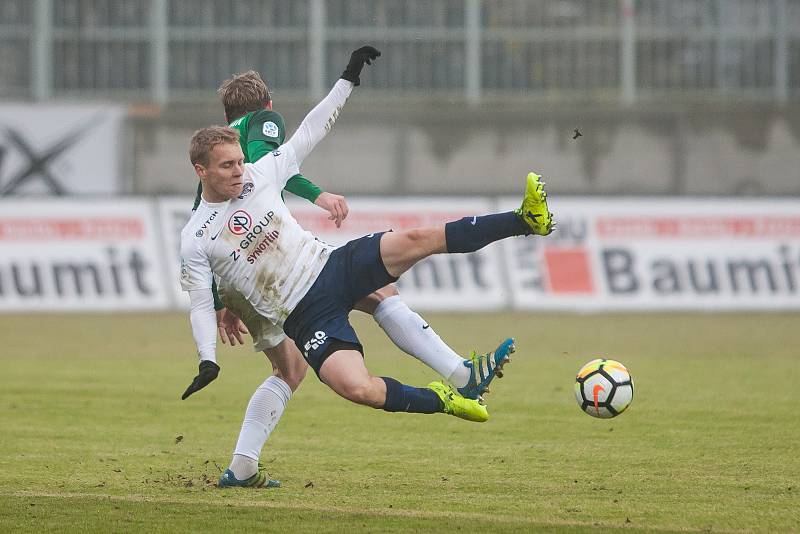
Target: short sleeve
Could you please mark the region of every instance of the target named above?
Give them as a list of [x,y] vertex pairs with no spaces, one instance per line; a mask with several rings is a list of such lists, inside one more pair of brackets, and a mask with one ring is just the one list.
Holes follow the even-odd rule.
[[185,234],[181,238],[181,260],[180,279],[182,290],[187,291],[201,289],[208,289],[212,288],[213,280],[213,274],[207,257],[202,247],[201,238]]
[[279,147],[285,141],[285,125],[283,117],[277,112],[269,110],[261,110],[253,113],[248,124],[247,138],[248,144],[257,141],[269,143]]

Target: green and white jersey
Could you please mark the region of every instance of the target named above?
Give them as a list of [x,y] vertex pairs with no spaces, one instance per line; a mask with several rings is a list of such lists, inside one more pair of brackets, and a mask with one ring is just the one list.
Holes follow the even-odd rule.
[[[231,122],[229,126],[239,131],[240,137],[240,143],[244,156],[245,163],[255,163],[265,155],[274,150],[284,142],[285,136],[285,125],[283,117],[277,112],[270,110],[263,109],[258,111],[251,112]],[[322,189],[299,173],[287,180],[285,189],[290,192],[313,203],[322,192]],[[199,204],[203,186],[199,182],[192,210],[196,210]]]
[[266,154],[283,144],[285,137],[285,124],[282,116],[275,111],[263,109],[258,111],[248,113],[230,123],[229,126],[239,131],[241,148],[244,154],[246,163],[254,163]]
[[[281,193],[287,181],[299,172],[299,167],[314,147],[332,127],[341,108],[352,91],[353,83],[340,79],[328,95],[307,116],[289,141],[256,162],[245,164],[241,195],[224,202],[213,204],[202,201],[181,233],[181,282],[183,289],[190,292],[193,314],[201,312],[195,310],[195,299],[211,288],[215,274],[245,297],[257,312],[279,327],[312,285],[328,259],[332,247],[318,240],[297,223],[282,200]],[[212,308],[206,322],[211,326],[194,335],[201,353],[215,340],[215,322]],[[193,319],[193,332],[197,322]]]

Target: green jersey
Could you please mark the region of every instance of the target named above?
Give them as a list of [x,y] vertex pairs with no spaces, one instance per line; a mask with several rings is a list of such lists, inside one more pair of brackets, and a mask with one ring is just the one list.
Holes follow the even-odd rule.
[[[285,139],[285,124],[282,116],[275,111],[263,109],[255,112],[251,112],[231,122],[229,126],[237,130],[240,135],[239,140],[245,163],[253,163],[282,145]],[[322,192],[320,188],[300,174],[296,174],[287,181],[284,189],[313,203]],[[223,309],[224,305],[219,297],[215,281],[212,285],[215,310]],[[192,211],[196,210],[200,202],[202,191],[202,183],[199,183]]]

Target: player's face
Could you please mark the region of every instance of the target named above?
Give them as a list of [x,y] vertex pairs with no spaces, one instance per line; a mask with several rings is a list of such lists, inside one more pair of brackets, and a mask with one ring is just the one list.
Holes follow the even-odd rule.
[[214,146],[209,155],[209,166],[197,170],[204,182],[204,188],[208,194],[203,193],[210,202],[219,202],[231,199],[241,194],[243,185],[244,158],[240,145],[236,143],[222,143]]

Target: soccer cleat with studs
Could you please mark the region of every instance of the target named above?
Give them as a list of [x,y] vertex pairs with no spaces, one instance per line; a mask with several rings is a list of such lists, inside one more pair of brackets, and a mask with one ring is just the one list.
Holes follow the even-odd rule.
[[556,226],[556,224],[553,219],[553,214],[548,210],[547,201],[547,194],[544,188],[545,183],[541,180],[541,176],[531,172],[527,176],[525,193],[521,207],[516,210],[517,215],[523,220],[530,229],[533,234],[545,236],[550,234]]
[[260,465],[257,473],[250,477],[244,480],[238,480],[230,469],[226,469],[220,477],[217,486],[220,488],[241,487],[254,488],[276,488],[281,486],[280,481],[271,479],[267,474],[266,470]]
[[488,410],[485,404],[481,400],[473,399],[468,399],[459,394],[453,387],[440,381],[429,383],[427,387],[436,393],[442,403],[444,413],[470,421],[479,422],[484,422],[488,420],[489,416]]
[[482,400],[482,395],[489,392],[488,386],[495,377],[502,378],[504,366],[510,362],[510,356],[516,349],[514,338],[507,338],[494,351],[486,354],[478,354],[473,351],[468,359],[464,360],[463,364],[470,369],[470,381],[463,387],[457,389],[464,398]]

